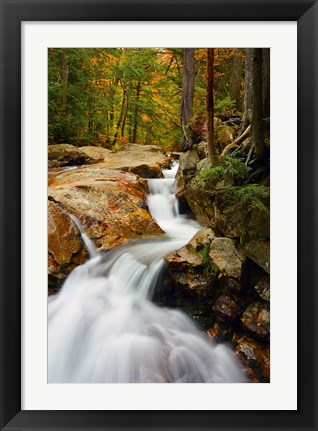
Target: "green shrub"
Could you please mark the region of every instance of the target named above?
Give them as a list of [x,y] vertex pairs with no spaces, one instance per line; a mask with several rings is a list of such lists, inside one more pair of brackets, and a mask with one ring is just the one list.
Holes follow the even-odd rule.
[[[235,204],[241,206],[241,207],[250,211],[256,209],[262,212],[269,214],[269,206],[270,188],[259,184],[247,184],[249,185],[227,187],[226,190],[229,199],[233,200]],[[226,212],[231,211],[231,207],[225,211]]]
[[197,177],[199,185],[203,187],[214,187],[216,183],[220,181],[226,177],[231,177],[235,183],[239,183],[243,180],[246,179],[251,171],[251,168],[245,166],[242,160],[231,155],[227,155],[229,156],[220,157],[214,166],[200,171]]
[[214,109],[216,114],[221,114],[227,111],[234,109],[235,105],[235,101],[231,100],[232,99],[228,96],[227,95],[224,99],[215,101],[215,104]]

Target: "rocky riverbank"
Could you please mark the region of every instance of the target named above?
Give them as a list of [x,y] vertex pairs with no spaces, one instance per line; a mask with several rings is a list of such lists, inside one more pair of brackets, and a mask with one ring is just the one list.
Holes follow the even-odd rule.
[[[88,254],[78,228],[68,214],[74,214],[80,221],[89,237],[99,251],[106,251],[131,239],[143,239],[153,236],[161,235],[162,231],[151,217],[146,203],[147,185],[145,178],[160,176],[162,167],[167,167],[170,163],[170,159],[162,153],[158,147],[150,146],[131,145],[119,152],[115,153],[94,147],[75,148],[70,145],[63,144],[49,146],[48,214],[48,264],[49,286],[51,292],[55,291],[74,267],[86,261]],[[84,150],[89,158],[85,159]],[[83,161],[89,164],[82,165]]]
[[[228,342],[243,364],[249,380],[253,382],[268,382],[270,377],[270,299],[269,214],[263,211],[261,206],[250,207],[228,197],[228,184],[233,185],[233,178],[228,176],[207,187],[200,183],[198,174],[209,166],[204,144],[200,144],[197,149],[181,154],[179,170],[177,176],[177,194],[181,201],[192,210],[194,216],[203,227],[186,246],[166,255],[166,269],[156,290],[154,299],[157,304],[181,309],[189,315],[217,342]],[[88,254],[78,228],[68,214],[73,214],[79,219],[89,237],[99,251],[106,251],[131,239],[142,239],[162,235],[162,230],[150,216],[145,197],[148,192],[146,178],[161,177],[161,168],[169,166],[171,160],[155,146],[130,145],[121,151],[115,152],[94,147],[71,148],[63,144],[50,146],[49,154],[48,227],[49,234],[48,257],[49,291],[55,292],[73,268],[87,260]],[[265,184],[269,180],[262,178]]]
[[[195,319],[200,327],[204,328],[212,338],[218,342],[228,342],[236,352],[244,365],[247,376],[252,382],[268,382],[270,377],[270,359],[269,354],[270,332],[270,253],[269,230],[269,201],[265,199],[257,205],[250,205],[248,201],[243,204],[242,200],[229,199],[229,188],[234,186],[233,176],[225,175],[213,184],[201,184],[202,171],[210,166],[206,156],[205,146],[203,142],[198,148],[181,154],[179,169],[177,176],[177,194],[180,200],[188,204],[196,218],[203,227],[193,239],[184,247],[166,256],[167,269],[155,297],[156,302],[164,306],[179,307]],[[262,177],[263,184],[268,184],[268,178]]]

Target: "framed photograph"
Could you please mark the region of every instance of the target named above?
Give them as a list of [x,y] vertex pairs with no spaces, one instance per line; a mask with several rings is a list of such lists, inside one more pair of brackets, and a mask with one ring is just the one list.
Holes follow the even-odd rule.
[[116,1],[1,1],[1,8],[1,274],[1,390],[0,429],[104,430],[317,429],[315,402],[317,395],[317,297],[316,292],[317,226],[317,1],[287,0],[273,4],[265,1]]

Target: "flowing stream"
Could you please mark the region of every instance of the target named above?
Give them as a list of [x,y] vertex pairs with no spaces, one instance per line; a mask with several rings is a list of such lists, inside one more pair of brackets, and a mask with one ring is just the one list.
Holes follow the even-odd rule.
[[108,252],[98,254],[93,244],[86,235],[78,219],[72,215],[73,221],[79,226],[83,239],[90,253],[90,259],[84,264],[74,269],[64,283],[59,293],[48,300],[48,383],[153,383],[244,382],[240,366],[230,349],[223,345],[216,345],[206,336],[200,332],[190,318],[181,311],[159,307],[151,302],[154,287],[164,265],[163,257],[168,253],[185,245],[201,227],[196,222],[179,214],[177,198],[174,194],[174,181],[178,165],[174,162],[170,170],[163,170],[164,179],[148,179],[149,188],[148,205],[152,216],[166,233],[166,237],[155,240],[131,242]]

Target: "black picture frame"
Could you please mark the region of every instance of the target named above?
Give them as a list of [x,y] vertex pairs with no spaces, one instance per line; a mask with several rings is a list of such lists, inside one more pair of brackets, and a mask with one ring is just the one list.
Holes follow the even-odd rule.
[[[317,133],[317,59],[317,24],[318,10],[317,1],[309,0],[206,0],[130,0],[1,0],[1,133],[0,176],[1,180],[0,233],[1,237],[0,258],[1,271],[0,310],[1,329],[0,338],[1,353],[0,386],[0,424],[1,430],[135,430],[256,430],[317,430],[317,424],[317,316],[318,312],[317,295]],[[21,21],[107,21],[111,20],[149,21],[298,21],[298,134],[298,246],[298,407],[297,411],[35,411],[21,411],[21,79]],[[281,163],[288,163],[288,153],[286,159]]]

